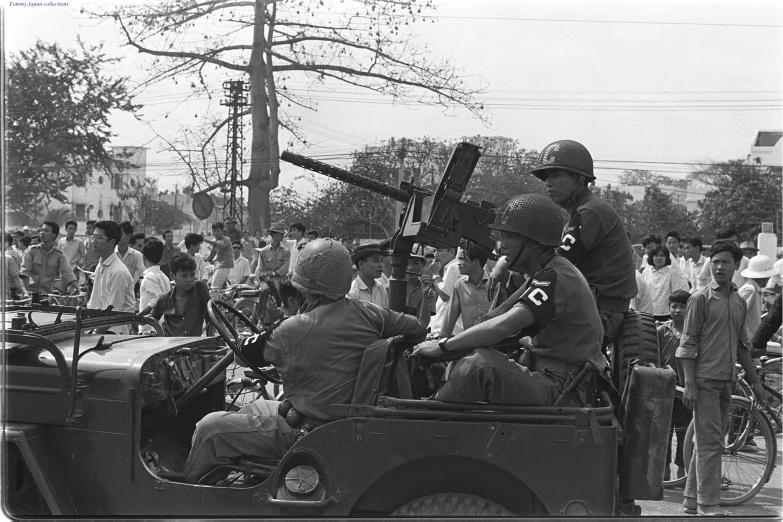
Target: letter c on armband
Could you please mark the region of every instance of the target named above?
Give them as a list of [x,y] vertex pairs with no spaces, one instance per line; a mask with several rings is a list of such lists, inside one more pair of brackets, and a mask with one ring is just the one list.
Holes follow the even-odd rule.
[[572,235],[569,233],[564,236],[562,241],[562,245],[560,247],[562,250],[567,251],[571,249],[572,247],[576,242],[576,238]]
[[[548,300],[548,295],[543,290],[539,288],[535,288],[527,295],[528,299],[538,306],[541,306],[544,302]],[[540,295],[540,300],[538,299]]]

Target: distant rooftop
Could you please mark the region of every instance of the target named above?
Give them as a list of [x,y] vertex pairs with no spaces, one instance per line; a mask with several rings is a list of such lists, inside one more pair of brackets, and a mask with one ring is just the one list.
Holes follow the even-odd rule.
[[759,131],[754,142],[753,146],[758,147],[774,147],[783,136],[783,131]]

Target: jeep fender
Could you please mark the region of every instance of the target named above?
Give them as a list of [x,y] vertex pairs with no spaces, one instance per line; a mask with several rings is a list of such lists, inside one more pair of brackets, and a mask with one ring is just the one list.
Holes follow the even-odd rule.
[[[76,510],[66,481],[53,463],[53,459],[49,458],[47,447],[44,442],[48,434],[46,427],[41,425],[17,423],[7,423],[4,428],[4,456],[6,460],[4,466],[9,466],[8,460],[9,445],[13,444],[17,447],[25,466],[52,515],[57,516],[77,515]],[[7,476],[7,481],[11,482],[11,478]],[[7,484],[8,488],[14,484]]]

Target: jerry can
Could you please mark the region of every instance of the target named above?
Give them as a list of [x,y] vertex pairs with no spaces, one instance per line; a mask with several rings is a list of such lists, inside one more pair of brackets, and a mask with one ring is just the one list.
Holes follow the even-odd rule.
[[625,436],[620,451],[618,466],[620,497],[641,500],[663,500],[663,480],[669,434],[676,384],[676,373],[670,368],[659,368],[638,365],[633,367],[626,385],[621,406],[621,421]]

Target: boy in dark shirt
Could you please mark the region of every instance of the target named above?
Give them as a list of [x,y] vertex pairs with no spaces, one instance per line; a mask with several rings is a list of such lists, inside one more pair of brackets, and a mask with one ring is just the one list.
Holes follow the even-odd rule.
[[201,336],[209,299],[209,289],[203,281],[197,281],[195,276],[196,268],[196,262],[194,258],[184,252],[175,252],[168,263],[176,286],[159,298],[150,315],[157,320],[163,319],[162,325],[165,336],[173,337],[194,336]]
[[[669,296],[669,312],[672,320],[664,323],[657,328],[660,359],[662,367],[670,366],[677,373],[677,384],[682,387],[684,380],[681,365],[675,356],[676,350],[679,345],[684,327],[685,311],[690,294],[683,290],[677,290]],[[680,399],[675,398],[667,449],[667,465],[665,469],[664,480],[669,480],[671,475],[671,450],[672,438],[676,433],[677,445],[674,462],[677,467],[677,478],[683,477],[685,473],[685,467],[683,457],[683,450],[686,430],[692,418],[692,412],[685,407]]]

